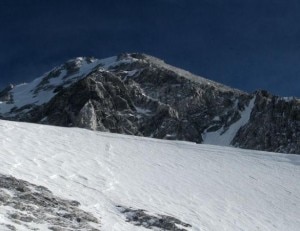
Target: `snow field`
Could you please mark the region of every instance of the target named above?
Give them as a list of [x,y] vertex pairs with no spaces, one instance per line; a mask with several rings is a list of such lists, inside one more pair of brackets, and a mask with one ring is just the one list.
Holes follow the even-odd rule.
[[124,216],[119,213],[116,204],[146,210],[154,214],[164,214],[173,216],[192,225],[191,229],[196,231],[245,230],[281,231],[285,230],[294,231],[300,230],[300,156],[294,155],[271,153],[209,145],[200,145],[188,142],[170,141],[106,133],[97,132],[76,128],[65,128],[50,126],[4,121],[0,121],[0,172],[49,188],[55,195],[79,201],[82,208],[101,218],[101,229],[105,231],[147,230],[125,222]]

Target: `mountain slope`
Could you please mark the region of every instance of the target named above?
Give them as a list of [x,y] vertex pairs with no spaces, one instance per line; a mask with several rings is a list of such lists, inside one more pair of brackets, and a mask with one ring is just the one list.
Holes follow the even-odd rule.
[[101,60],[90,58],[78,58],[69,61],[30,83],[4,89],[0,94],[0,116],[4,119],[15,120],[63,126],[74,126],[104,131],[165,139],[171,139],[227,145],[232,145],[245,148],[291,153],[300,153],[300,116],[300,101],[295,98],[288,99],[274,96],[264,91],[258,91],[253,94],[249,94],[206,79],[169,65],[158,59],[144,54],[121,54],[121,55]]
[[[87,212],[100,221],[100,225],[94,227],[104,231],[149,230],[141,226],[134,225],[130,215],[135,214],[137,222],[144,214],[135,210],[142,209],[150,217],[169,216],[191,226],[175,225],[186,230],[216,231],[229,230],[299,231],[300,227],[299,215],[300,201],[300,186],[298,182],[300,174],[300,156],[296,155],[270,153],[177,141],[168,141],[139,137],[97,132],[76,128],[66,128],[6,121],[0,121],[0,140],[1,144],[0,155],[0,174],[7,174],[48,188],[59,197],[77,201],[82,205],[78,208]],[[8,223],[15,226],[20,230],[28,230],[37,224],[23,221],[17,224],[9,218],[10,208],[2,204],[0,199],[0,227]],[[41,222],[43,228],[51,224]],[[27,214],[26,209],[22,213]]]

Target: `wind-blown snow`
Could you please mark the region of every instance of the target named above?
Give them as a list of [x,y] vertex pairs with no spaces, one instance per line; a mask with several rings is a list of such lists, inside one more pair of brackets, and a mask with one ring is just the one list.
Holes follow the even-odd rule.
[[[0,172],[6,174],[48,187],[55,195],[70,199],[76,199],[82,204],[82,208],[92,213],[101,219],[102,225],[101,230],[108,231],[121,230],[147,230],[125,222],[125,218],[119,212],[114,205],[121,205],[146,210],[152,213],[164,214],[173,216],[192,225],[190,230],[205,231],[235,230],[294,231],[300,230],[300,186],[299,182],[300,172],[300,156],[284,154],[262,152],[209,145],[201,145],[187,142],[169,141],[97,132],[76,128],[65,128],[5,121],[0,121]],[[2,213],[0,217],[6,216]]]
[[225,146],[229,146],[231,142],[237,133],[240,128],[247,124],[250,118],[251,112],[253,108],[255,100],[255,96],[249,103],[249,105],[245,108],[246,109],[240,113],[241,117],[238,121],[234,123],[224,132],[224,128],[223,127],[220,129],[214,132],[205,132],[203,136],[203,144],[211,144]]

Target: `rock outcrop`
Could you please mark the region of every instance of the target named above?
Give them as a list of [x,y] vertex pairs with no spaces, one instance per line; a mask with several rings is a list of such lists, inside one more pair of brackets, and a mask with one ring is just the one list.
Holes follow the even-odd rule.
[[171,231],[187,231],[186,227],[187,228],[193,227],[190,224],[183,222],[178,219],[171,216],[163,215],[151,215],[147,213],[147,211],[140,209],[127,208],[123,206],[117,206],[121,213],[125,215],[126,219],[126,221],[133,224],[133,225],[140,226],[144,227],[148,229],[158,230]]
[[300,154],[300,101],[295,98],[284,98],[276,96],[273,96],[269,93],[265,91],[259,91],[255,94],[256,96],[255,105],[252,111],[249,122],[239,130],[232,142],[235,146],[244,148],[279,152],[286,153],[296,153]]
[[95,231],[100,230],[100,220],[91,214],[80,209],[79,206],[80,202],[63,199],[54,195],[46,188],[42,186],[38,186],[22,180],[17,179],[13,177],[0,174],[0,200],[1,214],[3,218],[0,223],[0,230],[51,230],[55,231],[70,230],[80,230]]

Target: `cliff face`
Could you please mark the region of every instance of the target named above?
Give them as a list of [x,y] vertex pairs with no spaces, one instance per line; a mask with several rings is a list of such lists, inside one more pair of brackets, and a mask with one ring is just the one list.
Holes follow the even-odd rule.
[[89,58],[77,58],[51,71],[40,78],[27,85],[17,86],[11,89],[6,89],[1,93],[0,116],[5,119],[15,120],[63,126],[76,126],[96,130],[166,139],[174,139],[225,145],[233,145],[244,148],[291,153],[300,153],[300,145],[298,140],[300,136],[300,100],[281,98],[260,90],[252,95],[203,78],[166,64],[162,61],[153,57],[141,54],[123,54],[116,57],[100,60]]
[[256,92],[255,106],[253,108],[249,122],[239,130],[232,142],[234,145],[242,148],[262,150],[289,153],[300,153],[300,101],[295,98],[281,98],[277,96],[273,96],[265,91]]

